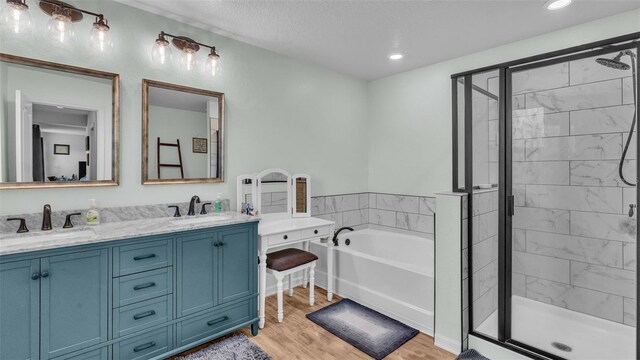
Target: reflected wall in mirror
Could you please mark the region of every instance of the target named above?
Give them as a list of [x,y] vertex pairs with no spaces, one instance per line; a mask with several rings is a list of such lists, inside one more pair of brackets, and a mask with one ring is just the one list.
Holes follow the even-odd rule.
[[311,215],[310,206],[310,195],[311,191],[310,186],[310,176],[303,174],[292,174],[293,184],[292,191],[294,204],[292,216],[295,217],[307,217]]
[[119,178],[118,144],[119,138],[119,76],[115,74],[4,54],[0,54],[0,118],[0,189],[53,187],[58,186],[104,186],[117,185]]
[[224,182],[224,94],[217,92],[148,80],[143,80],[143,184],[218,182]]
[[258,210],[258,215],[281,213],[290,214],[290,180],[291,178],[289,174],[283,170],[273,169],[269,169],[258,174],[257,179],[258,193],[260,194]]

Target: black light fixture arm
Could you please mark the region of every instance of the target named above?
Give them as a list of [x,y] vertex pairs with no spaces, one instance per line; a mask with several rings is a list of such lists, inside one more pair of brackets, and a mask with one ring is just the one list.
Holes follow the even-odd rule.
[[[97,13],[82,9],[74,7],[73,7],[69,10],[76,11],[89,15],[93,16],[101,20],[105,20],[104,15],[99,13]],[[45,0],[39,0],[39,2],[42,2],[57,6],[63,9],[67,8],[66,4],[59,1]]]
[[183,36],[174,35],[163,31],[161,31],[159,35],[160,38],[168,37],[181,39],[189,42],[193,44],[207,48],[213,51],[214,52],[216,51],[216,47],[201,43],[196,41],[192,39],[186,38]]

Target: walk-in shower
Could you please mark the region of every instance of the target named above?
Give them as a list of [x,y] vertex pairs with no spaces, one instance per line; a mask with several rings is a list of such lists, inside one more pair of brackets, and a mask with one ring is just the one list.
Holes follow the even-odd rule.
[[637,359],[637,241],[638,218],[634,211],[637,200],[638,137],[636,128],[638,107],[637,62],[640,33],[458,74],[452,76],[454,103],[454,190],[467,193],[468,213],[464,228],[468,229],[468,241],[463,241],[463,332],[532,356],[555,359]]

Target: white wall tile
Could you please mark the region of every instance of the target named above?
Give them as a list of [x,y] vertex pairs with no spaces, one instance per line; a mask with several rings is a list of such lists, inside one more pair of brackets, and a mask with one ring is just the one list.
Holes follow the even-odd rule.
[[346,211],[342,213],[342,226],[354,226],[366,224],[369,222],[369,209],[360,209],[354,210]]
[[473,309],[472,313],[473,319],[473,324],[476,328],[489,317],[492,313],[496,311],[497,307],[498,295],[497,286],[495,286],[485,293],[479,298],[473,302]]
[[358,199],[359,207],[360,209],[364,209],[369,208],[369,194],[367,193],[360,193],[362,194],[358,194]]
[[619,296],[591,290],[570,285],[536,278],[528,277],[526,285],[526,293],[528,298],[546,303],[617,322],[622,323],[623,319],[623,298]]
[[[627,186],[622,181],[618,173],[619,160],[597,160],[593,161],[570,161],[571,173],[571,185],[600,186]],[[628,180],[636,181],[635,161],[628,161],[624,162],[623,173]]]
[[312,216],[320,215],[324,213],[324,209],[325,201],[324,197],[312,197],[311,200],[311,212]]
[[377,194],[373,193],[369,193],[369,198],[368,205],[369,203],[369,208],[375,208],[377,207],[377,203],[376,198],[377,200]]
[[635,272],[633,271],[618,269],[602,266],[577,262],[571,262],[571,284],[582,287],[617,295],[633,298],[636,291]]
[[637,250],[635,244],[628,243],[624,243],[623,249],[624,253],[623,257],[624,259],[624,269],[629,270],[635,271],[637,266]]
[[434,217],[432,216],[397,212],[396,215],[397,216],[396,225],[398,228],[420,232],[434,234]]
[[523,185],[516,184],[512,185],[512,193],[514,197],[514,205],[517,206],[525,206],[526,194],[526,185]]
[[565,234],[569,234],[570,230],[570,218],[569,211],[563,210],[557,210],[521,207],[515,207],[515,215],[513,218],[513,227],[519,229],[524,229],[544,231]]
[[512,132],[514,139],[522,139],[546,137],[557,136],[566,136],[570,134],[569,129],[569,112],[551,113],[546,114],[542,108],[533,108],[513,111]]
[[623,304],[624,308],[624,324],[632,326],[636,326],[637,322],[636,317],[636,300],[631,298],[624,298]]
[[621,134],[606,134],[604,135],[592,135],[561,137],[551,138],[529,139],[525,141],[526,152],[525,155],[527,161],[562,160],[612,160],[619,159],[622,152],[622,138]]
[[527,108],[534,108],[539,107],[543,108],[548,112],[557,112],[577,110],[608,106],[619,105],[622,103],[622,83],[620,79],[612,80],[555,89],[526,94],[526,102]]
[[526,230],[518,229],[514,228],[512,232],[512,238],[513,250],[516,251],[522,251],[522,252],[526,251]]
[[622,106],[616,106],[593,109],[589,109],[571,112],[570,121],[570,127],[571,135],[600,134],[605,133],[628,132],[634,115],[634,107],[631,105],[626,105]]
[[525,275],[568,284],[570,283],[570,261],[562,259],[516,251],[512,252],[512,266],[513,272]]
[[633,94],[633,82],[632,77],[627,77],[622,80],[623,84],[622,86],[623,88],[623,104],[632,104],[634,103]]
[[526,276],[521,274],[513,273],[512,276],[512,294],[518,296],[525,297],[526,295]]
[[569,86],[569,64],[566,62],[552,65],[513,73],[512,80],[512,93],[515,94],[526,93]]
[[336,230],[341,227],[343,226],[342,219],[342,213],[327,213],[322,215],[316,216],[319,218],[328,220],[333,221],[335,222],[335,226]]
[[498,208],[498,193],[497,188],[496,190],[480,191],[474,191],[472,198],[472,215],[474,216],[492,211],[496,211]]
[[473,245],[472,252],[472,261],[473,273],[484,267],[493,261],[497,261],[498,249],[498,240],[496,235],[490,238]]
[[329,196],[325,197],[325,212],[342,212],[346,211],[355,210],[359,208],[359,201],[358,194],[348,194],[350,195],[345,195]]
[[615,187],[597,187],[575,186],[535,185],[526,185],[526,207],[532,207],[587,211],[591,211],[611,213],[622,213],[622,189]]
[[524,139],[520,140],[514,139],[512,142],[512,161],[525,161],[526,159],[525,146],[525,141]]
[[541,232],[527,230],[526,235],[526,251],[530,253],[555,257],[564,259],[573,260],[619,268],[623,267],[623,243],[618,241],[605,240]]
[[472,217],[472,243],[474,244],[491,237],[497,235],[498,231],[498,211],[494,211],[487,213]]
[[636,243],[636,217],[631,218],[626,215],[620,215],[586,212],[571,211],[571,234],[576,235],[604,239]]
[[376,208],[386,210],[400,211],[418,214],[419,212],[419,197],[413,196],[407,196],[387,194],[377,194],[377,198],[376,200],[377,204]]
[[369,222],[373,224],[387,226],[392,227],[396,227],[396,211],[392,211],[375,209],[369,209]]
[[419,213],[425,215],[431,215],[435,214],[436,210],[436,199],[431,197],[420,197],[419,200]]
[[494,261],[489,264],[473,273],[473,275],[471,279],[472,283],[472,290],[473,300],[475,301],[492,288],[497,285],[498,277],[498,261]]
[[513,162],[512,177],[513,184],[537,184],[560,185],[569,185],[569,161],[542,161],[540,162]]

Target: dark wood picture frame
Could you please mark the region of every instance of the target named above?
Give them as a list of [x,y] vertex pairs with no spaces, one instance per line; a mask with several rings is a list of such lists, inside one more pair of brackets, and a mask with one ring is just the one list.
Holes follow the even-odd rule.
[[208,153],[208,140],[205,138],[192,137],[192,152],[195,153],[204,154]]
[[53,147],[54,151],[54,155],[70,155],[70,145],[66,144],[54,144]]

